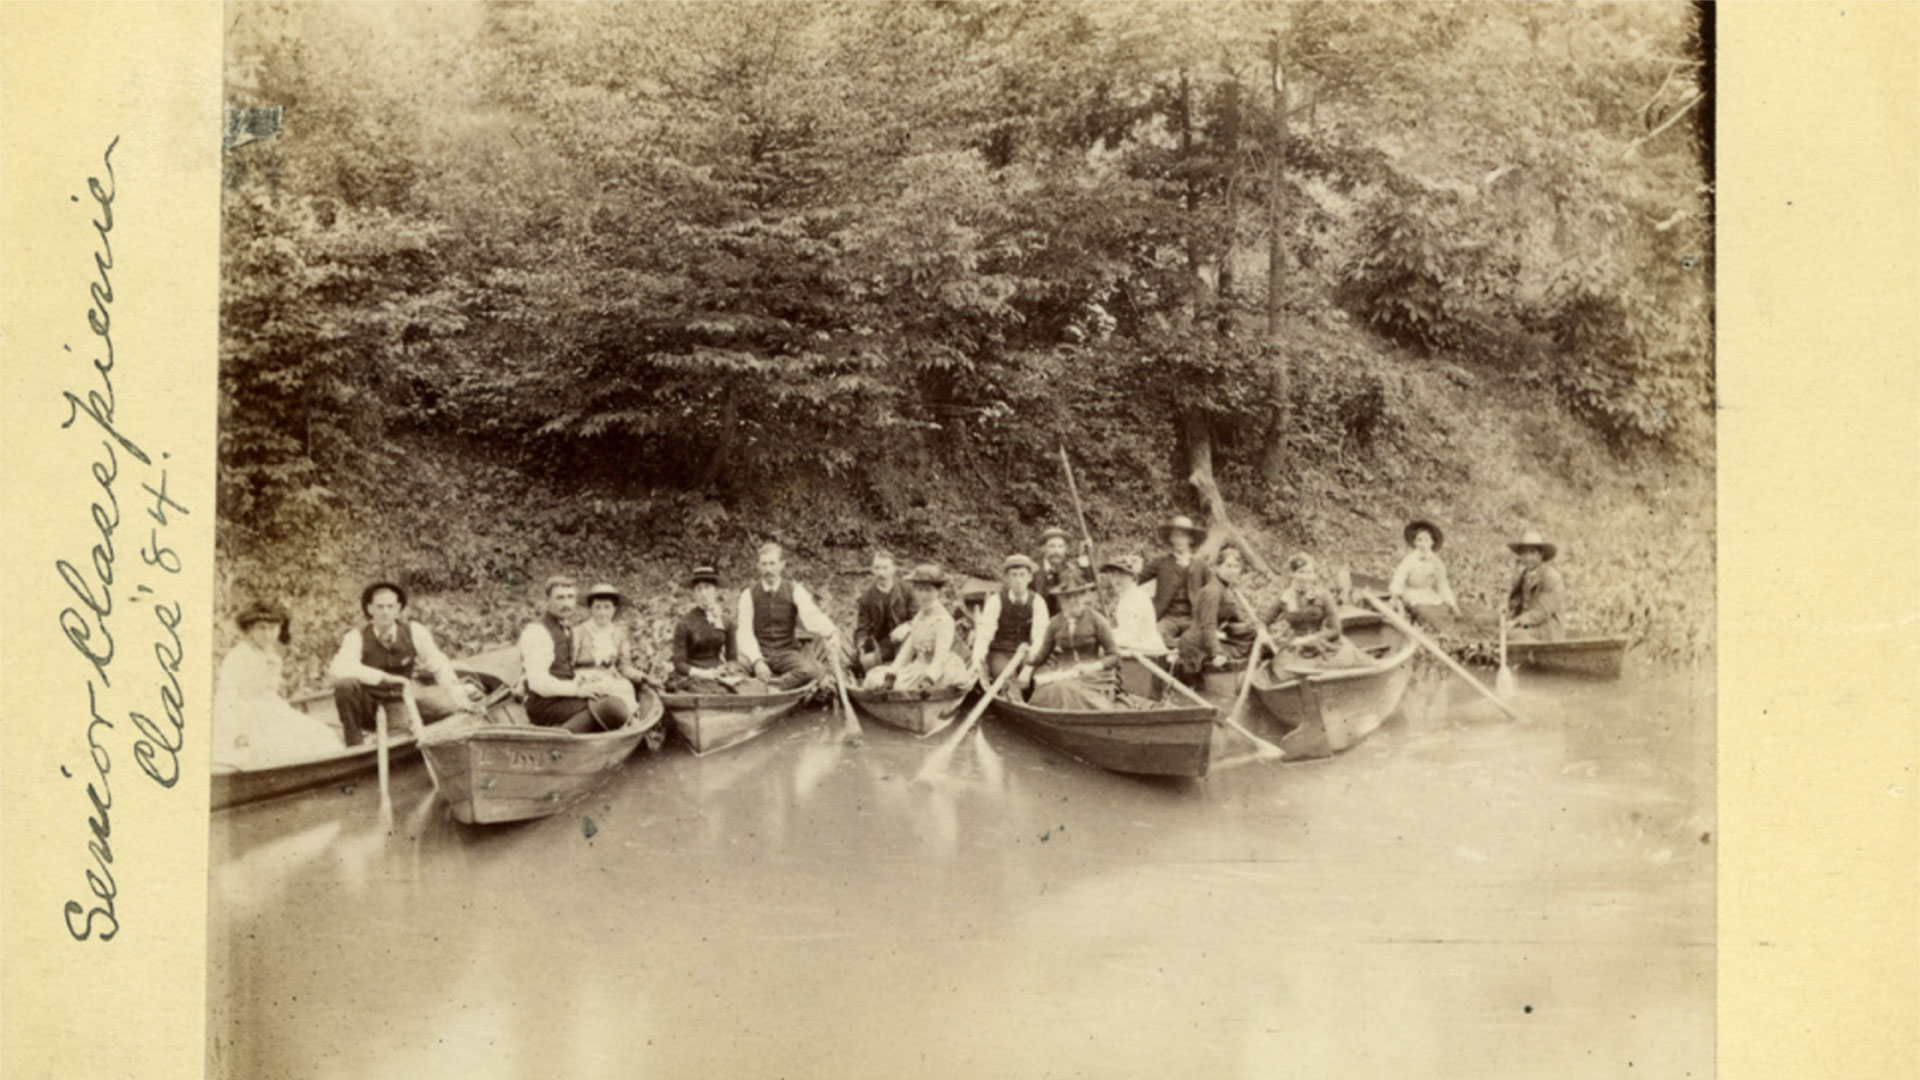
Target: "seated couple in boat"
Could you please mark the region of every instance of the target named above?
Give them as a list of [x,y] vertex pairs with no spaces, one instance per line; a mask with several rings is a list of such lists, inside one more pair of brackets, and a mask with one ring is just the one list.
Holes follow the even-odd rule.
[[570,622],[579,598],[577,581],[568,576],[553,576],[546,581],[543,616],[524,627],[518,640],[526,693],[526,714],[531,723],[581,733],[621,728],[638,709],[638,686],[652,684],[636,661],[629,628],[615,620],[625,601],[621,592],[611,584],[594,584],[585,595],[589,617],[576,625]]
[[[871,622],[868,602],[883,582],[881,570],[891,557],[883,551],[875,554],[876,585],[862,598],[860,619],[871,635],[862,641],[875,647],[861,657],[867,671],[861,687],[868,690],[929,691],[965,685],[972,680],[968,666],[956,649],[956,621],[943,596],[949,578],[937,564],[919,564],[904,581],[911,594],[912,611],[909,619],[890,628],[876,617]],[[891,618],[891,611],[880,613]]]
[[1222,547],[1211,564],[1202,570],[1191,624],[1179,640],[1175,671],[1186,680],[1196,680],[1208,670],[1230,670],[1245,666],[1264,630],[1279,651],[1272,661],[1276,677],[1284,678],[1305,670],[1364,665],[1371,661],[1344,637],[1338,616],[1338,589],[1322,577],[1314,560],[1303,552],[1289,559],[1289,584],[1263,611],[1253,612],[1241,589],[1249,561],[1239,546],[1230,543]]
[[[673,639],[673,669],[665,690],[678,694],[756,694],[795,689],[825,680],[836,659],[845,660],[845,650],[836,625],[818,606],[804,585],[786,578],[783,548],[770,542],[762,547],[757,559],[758,580],[741,593],[731,617],[720,599],[720,578],[712,566],[697,566],[688,579],[695,603],[676,624]],[[802,630],[812,635],[811,642],[801,642]]]
[[[1124,651],[1112,623],[1092,605],[1096,585],[1070,563],[1054,582],[1054,598],[1062,610],[1049,618],[1047,600],[1031,589],[1036,565],[1028,556],[1015,554],[1003,562],[1003,588],[987,596],[978,617],[971,665],[973,676],[990,683],[999,677],[1024,645],[1028,651],[1020,669],[1013,674],[1003,693],[1042,708],[1078,711],[1095,711],[1151,707],[1151,703],[1120,692],[1115,670]],[[1107,575],[1131,579],[1134,571],[1123,562],[1102,566]],[[1146,651],[1164,653],[1164,646],[1154,634]]]
[[[1452,636],[1470,629],[1487,634],[1497,630],[1497,617],[1483,608],[1477,613],[1464,613],[1450,586],[1444,561],[1438,555],[1445,538],[1437,523],[1418,518],[1404,526],[1403,537],[1410,550],[1395,569],[1388,593],[1419,621],[1440,634]],[[1557,546],[1545,540],[1540,532],[1530,529],[1508,546],[1518,560],[1518,570],[1509,590],[1505,614],[1512,641],[1558,641],[1563,636],[1562,611],[1565,600],[1565,583],[1558,570],[1548,565],[1557,553]]]

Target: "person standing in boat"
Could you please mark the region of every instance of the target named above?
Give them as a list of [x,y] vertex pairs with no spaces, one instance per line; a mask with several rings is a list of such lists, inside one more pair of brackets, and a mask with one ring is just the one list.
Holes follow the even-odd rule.
[[673,632],[672,673],[666,685],[667,692],[679,694],[759,693],[766,690],[765,685],[756,680],[735,660],[734,623],[728,616],[719,592],[720,578],[711,566],[698,566],[692,572],[688,580],[695,605],[682,615]]
[[518,639],[527,691],[526,710],[529,720],[537,726],[560,727],[579,734],[622,727],[634,710],[628,699],[613,694],[601,679],[575,669],[572,630],[567,619],[577,606],[577,583],[571,577],[555,576],[547,579],[543,616],[525,626]]
[[1516,554],[1520,569],[1509,592],[1507,611],[1512,639],[1523,641],[1559,641],[1563,635],[1562,614],[1565,598],[1564,580],[1558,570],[1548,565],[1557,555],[1557,546],[1546,541],[1539,531],[1529,528],[1519,540],[1507,545]]
[[584,596],[589,618],[572,628],[572,651],[575,673],[582,686],[601,690],[623,700],[631,713],[638,708],[637,686],[651,681],[636,662],[629,628],[617,619],[625,599],[615,585],[603,583],[592,586]]
[[1160,657],[1166,656],[1169,652],[1158,627],[1152,598],[1138,582],[1140,571],[1137,556],[1107,558],[1100,567],[1100,575],[1104,590],[1111,596],[1111,623],[1116,646],[1122,653]]
[[[828,672],[822,657],[832,655],[824,651],[842,648],[837,627],[815,603],[809,591],[800,583],[784,579],[784,551],[778,543],[763,544],[758,557],[759,580],[740,594],[735,641],[739,659],[758,677],[777,690],[793,689],[823,679]],[[797,636],[801,628],[813,634],[816,640],[812,649],[802,649]]]
[[1064,610],[1050,620],[1041,644],[1030,662],[1037,672],[1028,703],[1036,707],[1069,711],[1100,711],[1116,709],[1118,650],[1111,623],[1091,605],[1096,585],[1071,572],[1060,583],[1056,594]]
[[1244,662],[1250,654],[1255,640],[1253,613],[1244,611],[1233,594],[1246,569],[1246,556],[1237,545],[1229,543],[1222,548],[1211,564],[1202,568],[1202,585],[1195,596],[1193,621],[1177,643],[1176,673],[1187,679],[1198,679],[1207,668],[1222,669]]
[[856,602],[855,655],[856,671],[863,674],[892,663],[908,632],[907,624],[914,616],[916,605],[906,586],[896,580],[896,564],[891,552],[881,549],[873,553],[871,561],[872,581]]
[[1177,514],[1159,528],[1160,540],[1170,549],[1149,563],[1138,577],[1140,584],[1153,584],[1152,607],[1159,632],[1169,651],[1176,648],[1178,642],[1192,625],[1194,613],[1193,596],[1198,590],[1193,582],[1205,580],[1205,560],[1196,562],[1193,544],[1202,534],[1190,517]]
[[894,660],[869,672],[865,685],[867,689],[889,689],[899,691],[935,690],[960,685],[968,681],[968,666],[955,651],[955,621],[944,600],[943,591],[949,578],[936,564],[922,564],[914,569],[906,581],[912,590],[915,610]]
[[431,723],[457,712],[472,709],[476,703],[468,686],[464,685],[426,627],[403,616],[408,600],[404,587],[385,581],[368,585],[359,597],[367,623],[346,633],[328,668],[346,746],[358,745],[375,722],[375,709],[386,708],[390,728],[405,729],[411,726],[404,709],[403,692],[418,669],[431,673],[438,686],[416,689],[415,702],[423,723]]
[[[1025,555],[1015,554],[1005,559],[1002,569],[1004,584],[1002,589],[988,594],[977,621],[974,633],[971,666],[973,676],[986,684],[997,678],[1022,644],[1029,646],[1029,656],[1038,650],[1045,636],[1049,609],[1046,601],[1031,589],[1035,563]],[[1017,672],[1012,682],[1022,682]],[[1009,688],[1017,694],[1017,686]]]
[[1035,576],[1034,589],[1047,604],[1050,611],[1056,611],[1060,608],[1054,594],[1069,573],[1082,574],[1089,570],[1090,554],[1084,550],[1077,559],[1069,558],[1070,535],[1060,528],[1050,527],[1042,532],[1042,554]]
[[1397,566],[1389,584],[1389,597],[1399,601],[1414,617],[1440,633],[1449,634],[1455,633],[1463,614],[1449,584],[1445,565],[1438,553],[1444,541],[1442,530],[1430,521],[1414,520],[1403,528],[1403,537],[1410,550]]
[[290,642],[290,621],[283,609],[257,601],[242,611],[236,621],[242,637],[222,660],[215,680],[213,766],[247,770],[324,757],[342,751],[341,731],[315,716],[289,704],[282,696],[283,661],[278,648]]
[[1283,651],[1271,661],[1274,674],[1279,678],[1304,670],[1364,666],[1371,661],[1344,636],[1336,590],[1322,579],[1315,561],[1306,553],[1297,553],[1288,560],[1290,583],[1263,618]]

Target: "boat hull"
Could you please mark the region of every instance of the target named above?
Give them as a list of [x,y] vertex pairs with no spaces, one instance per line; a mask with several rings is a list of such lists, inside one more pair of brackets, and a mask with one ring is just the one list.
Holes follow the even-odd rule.
[[848,690],[848,698],[856,708],[881,722],[910,732],[918,737],[925,737],[947,727],[958,715],[971,686],[959,686],[930,691],[888,691]]
[[795,709],[814,688],[807,686],[788,691],[756,695],[732,695],[666,694],[661,699],[674,727],[698,756],[734,747],[762,734]]
[[644,687],[640,692],[638,709],[624,726],[614,731],[583,734],[520,723],[473,723],[449,737],[432,727],[421,750],[441,796],[448,802],[455,820],[471,824],[493,824],[551,816],[572,807],[598,789],[661,721],[663,709],[659,696]]
[[[377,769],[377,749],[370,738],[366,743],[326,757],[263,769],[216,771],[211,775],[211,809],[219,810],[263,801],[344,782]],[[389,748],[390,770],[412,762],[419,756],[413,735],[409,733],[392,738]]]
[[1624,656],[1631,640],[1625,637],[1595,637],[1546,642],[1509,642],[1507,650],[1509,666],[1516,668],[1602,680],[1616,680],[1621,677],[1624,665]]
[[1313,758],[1343,751],[1370,735],[1397,709],[1411,681],[1416,643],[1376,616],[1354,614],[1343,618],[1343,631],[1358,648],[1378,654],[1377,662],[1364,667],[1338,668],[1278,679],[1267,665],[1256,671],[1251,692],[1269,721],[1284,733],[1278,743],[1290,758]]
[[996,715],[1044,743],[1104,769],[1131,775],[1200,778],[1206,775],[1210,761],[1211,738],[1219,710],[1200,706],[1129,711],[1077,711],[1049,710],[997,697],[990,707]]

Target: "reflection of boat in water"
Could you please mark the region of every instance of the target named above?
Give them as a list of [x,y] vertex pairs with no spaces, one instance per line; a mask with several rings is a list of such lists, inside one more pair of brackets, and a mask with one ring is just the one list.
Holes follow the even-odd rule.
[[814,684],[790,690],[763,694],[663,694],[660,699],[676,728],[698,756],[738,745],[763,733],[794,709],[814,690]]
[[1596,679],[1617,680],[1622,674],[1625,653],[1632,640],[1623,636],[1596,636],[1552,641],[1507,642],[1508,665],[1516,669],[1524,669]]
[[1253,675],[1252,694],[1272,720],[1286,731],[1279,744],[1290,758],[1320,757],[1347,749],[1377,729],[1399,705],[1411,680],[1417,643],[1374,613],[1342,612],[1342,629],[1347,639],[1374,661],[1366,666],[1316,669],[1304,666],[1292,670],[1291,678],[1277,679],[1270,665],[1262,665]]
[[909,691],[847,689],[847,696],[856,707],[880,721],[923,737],[943,729],[958,716],[963,701],[974,687],[968,685]]
[[1211,739],[1219,709],[1194,705],[1108,710],[1058,710],[1042,708],[998,697],[989,706],[995,713],[1039,740],[1100,767],[1126,774],[1199,778],[1205,776],[1209,766]]
[[[363,743],[318,756],[247,769],[215,765],[211,775],[211,807],[215,810],[248,804],[347,781],[377,770],[377,743],[371,731]],[[486,689],[518,678],[519,664],[517,647],[503,647],[453,662],[457,673]],[[337,728],[338,722],[334,699],[329,691],[317,691],[294,698],[290,704]],[[407,728],[389,731],[389,767],[411,762],[418,754],[414,732]]]
[[548,816],[561,812],[593,792],[661,722],[663,707],[657,694],[644,686],[639,693],[639,706],[622,727],[607,732],[577,733],[554,727],[535,727],[526,721],[524,708],[516,702],[503,702],[490,710],[488,718],[458,717],[429,727],[419,745],[439,793],[449,804],[457,821],[482,824],[504,822]]

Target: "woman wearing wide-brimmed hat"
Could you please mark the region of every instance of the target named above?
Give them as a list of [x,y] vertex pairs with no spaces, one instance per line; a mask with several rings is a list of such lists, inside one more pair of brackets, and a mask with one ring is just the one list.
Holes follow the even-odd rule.
[[1030,662],[1037,672],[1029,703],[1040,708],[1076,711],[1112,710],[1118,707],[1115,697],[1118,688],[1117,669],[1119,655],[1111,624],[1091,605],[1096,583],[1071,571],[1060,582],[1055,595],[1063,610],[1050,620],[1040,647]]
[[290,621],[284,609],[257,601],[241,611],[236,619],[241,638],[223,659],[217,673],[214,697],[213,763],[217,768],[254,769],[312,759],[342,751],[344,745],[340,729],[289,704],[281,695],[283,661],[278,648],[290,642]]
[[1390,598],[1398,600],[1417,618],[1437,631],[1450,634],[1456,631],[1462,612],[1448,581],[1445,564],[1438,553],[1444,542],[1444,534],[1438,525],[1426,519],[1414,519],[1403,528],[1403,538],[1409,549],[1394,571],[1389,587]]
[[1517,557],[1520,568],[1509,593],[1507,612],[1513,640],[1558,641],[1563,634],[1561,618],[1565,599],[1564,581],[1557,568],[1547,565],[1557,556],[1557,545],[1547,541],[1537,529],[1527,529],[1520,538],[1508,545]]
[[721,600],[719,575],[712,566],[702,565],[692,570],[687,581],[693,597],[693,605],[678,621],[673,632],[672,670],[665,687],[668,692],[684,694],[720,694],[740,692],[764,692],[765,684],[752,678],[735,657],[734,628],[728,618],[727,606]]
[[[988,683],[997,678],[1021,645],[1028,645],[1030,655],[1038,650],[1045,633],[1049,614],[1048,604],[1031,589],[1036,566],[1033,560],[1022,554],[1014,554],[1002,562],[1003,588],[988,595],[976,623],[970,667],[974,677]],[[1009,692],[1018,692],[1016,687],[1009,686]]]
[[1139,583],[1153,585],[1152,602],[1157,628],[1166,646],[1171,650],[1192,624],[1194,612],[1194,599],[1206,579],[1204,561],[1195,555],[1194,546],[1202,537],[1203,531],[1187,515],[1175,515],[1159,527],[1159,538],[1170,549],[1153,560],[1136,576]]
[[573,626],[571,632],[575,676],[584,689],[610,694],[626,703],[629,715],[638,708],[636,685],[649,681],[637,662],[629,628],[617,618],[625,603],[624,596],[615,585],[600,582],[589,588],[582,599],[588,612],[588,619]]
[[915,607],[893,661],[869,671],[865,684],[868,689],[926,690],[957,686],[968,681],[968,665],[955,650],[955,621],[944,600],[944,590],[948,582],[947,574],[935,563],[918,565],[905,579]]

